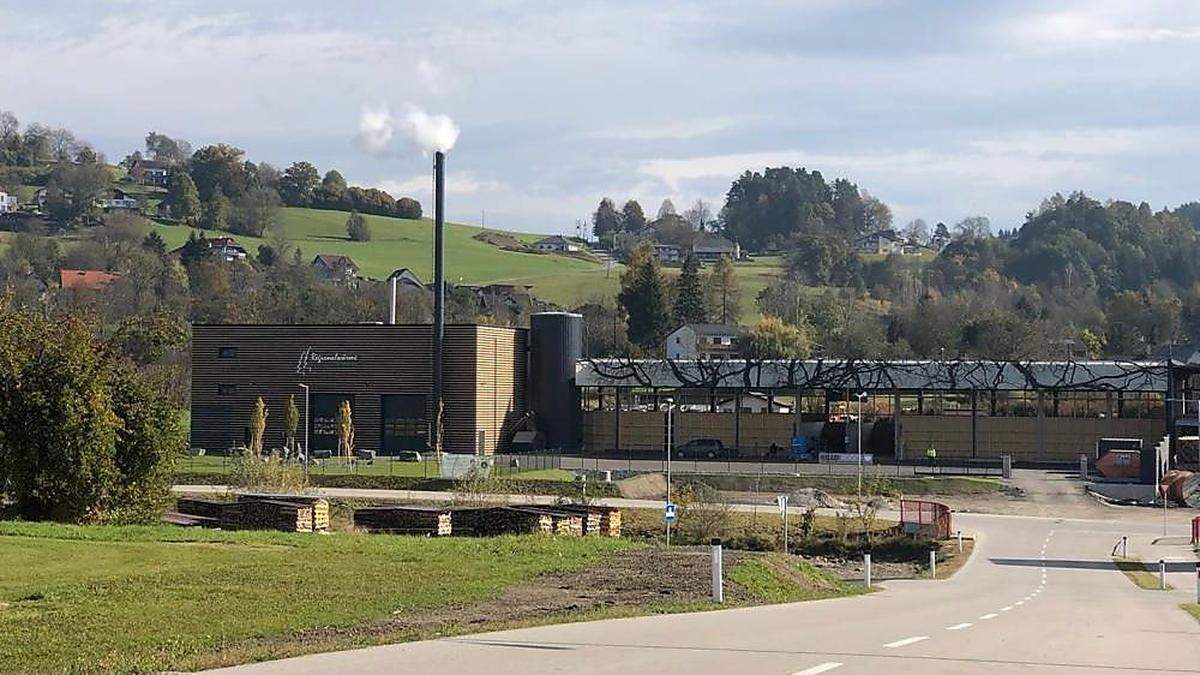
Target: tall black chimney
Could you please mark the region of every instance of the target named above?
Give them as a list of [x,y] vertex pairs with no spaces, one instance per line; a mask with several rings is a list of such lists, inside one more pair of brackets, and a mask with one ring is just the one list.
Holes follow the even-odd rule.
[[434,293],[433,328],[433,410],[434,418],[431,430],[431,449],[439,454],[442,450],[443,384],[443,350],[445,326],[444,306],[445,296],[444,257],[444,166],[445,156],[443,152],[439,151],[434,154]]

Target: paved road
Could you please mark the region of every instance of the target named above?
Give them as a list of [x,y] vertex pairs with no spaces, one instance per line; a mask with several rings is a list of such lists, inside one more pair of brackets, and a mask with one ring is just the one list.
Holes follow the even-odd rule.
[[977,535],[976,554],[952,580],[890,582],[882,592],[863,597],[693,614],[626,619],[526,629],[365,649],[250,665],[224,671],[241,675],[408,672],[499,673],[773,673],[777,674],[854,673],[1072,672],[1153,673],[1200,672],[1200,625],[1176,607],[1196,592],[1192,575],[1184,571],[1172,573],[1170,582],[1182,590],[1165,593],[1138,590],[1109,564],[1108,553],[1121,533],[1131,536],[1131,554],[1191,556],[1177,538],[1187,533],[1183,514],[1173,514],[1170,539],[1154,544],[1162,525],[1147,521],[1121,522],[1114,519],[1103,521],[979,515],[958,516],[960,524]]

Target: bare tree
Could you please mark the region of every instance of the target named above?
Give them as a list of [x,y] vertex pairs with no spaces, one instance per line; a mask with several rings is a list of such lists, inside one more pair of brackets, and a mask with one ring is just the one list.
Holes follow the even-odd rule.
[[711,207],[708,203],[701,199],[697,199],[695,203],[683,214],[683,218],[691,225],[692,229],[699,232],[703,232],[709,229],[709,227],[715,223]]
[[79,142],[71,131],[63,128],[55,128],[50,130],[48,135],[49,147],[52,158],[58,161],[69,161],[73,159],[79,147]]
[[0,110],[0,139],[5,140],[9,139],[17,135],[19,128],[19,123],[18,119],[12,112],[4,110]]

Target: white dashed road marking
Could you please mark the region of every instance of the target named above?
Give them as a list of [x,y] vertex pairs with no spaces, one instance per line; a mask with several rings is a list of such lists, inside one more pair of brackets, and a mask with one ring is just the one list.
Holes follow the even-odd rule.
[[1011,610],[1014,608],[1011,606],[1007,606],[1000,609],[1001,612],[1006,612]]
[[971,627],[974,624],[970,623],[962,623],[947,627],[946,630],[952,631],[956,631]]
[[929,639],[929,636],[916,636],[900,640],[883,645],[884,648],[899,648]]
[[979,617],[981,620],[989,620],[998,616],[998,614],[994,613],[988,613],[990,614],[986,614]]
[[801,671],[798,671],[792,675],[816,675],[833,670],[842,666],[843,664],[839,662],[826,662]]

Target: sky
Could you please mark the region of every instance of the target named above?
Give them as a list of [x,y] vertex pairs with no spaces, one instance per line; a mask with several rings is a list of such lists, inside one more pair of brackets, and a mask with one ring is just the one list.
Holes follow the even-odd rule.
[[448,160],[448,217],[508,229],[571,234],[601,198],[638,199],[649,214],[667,197],[682,209],[699,198],[720,206],[731,181],[743,171],[787,164],[849,179],[891,206],[898,226],[914,218],[952,223],[966,216],[987,215],[995,228],[1013,228],[1049,194],[1082,190],[1095,197],[1145,201],[1156,209],[1200,198],[1194,167],[1200,140],[1200,2],[869,0],[626,2],[354,2],[177,0],[76,2],[0,0],[0,106],[28,122],[68,127],[117,162],[153,130],[203,145],[223,141],[245,149],[250,159],[284,166],[298,159],[341,171],[350,182],[418,198],[430,213],[430,159],[398,133],[369,153],[358,132],[365,111],[401,119],[414,108],[451,117],[461,132]]

